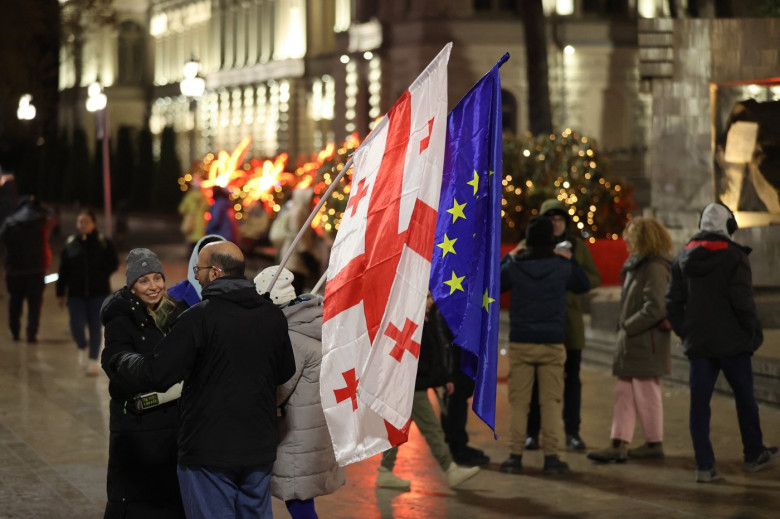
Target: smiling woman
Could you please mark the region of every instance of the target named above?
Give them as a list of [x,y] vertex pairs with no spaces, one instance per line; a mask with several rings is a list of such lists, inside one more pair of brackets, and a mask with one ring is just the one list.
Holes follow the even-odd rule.
[[[180,392],[172,398],[164,399],[162,394],[153,393],[159,405],[138,407],[138,395],[148,396],[152,388],[119,380],[107,366],[107,359],[121,352],[149,353],[168,332],[184,307],[166,294],[162,264],[153,252],[144,248],[130,250],[127,259],[126,285],[107,299],[101,311],[102,322],[105,326],[105,347],[102,358],[104,368],[109,377],[110,409],[110,433],[107,484],[108,501],[104,517],[141,518],[151,517],[184,518],[176,473],[176,439],[179,427],[178,411],[176,401]],[[175,394],[170,389],[165,395]]]

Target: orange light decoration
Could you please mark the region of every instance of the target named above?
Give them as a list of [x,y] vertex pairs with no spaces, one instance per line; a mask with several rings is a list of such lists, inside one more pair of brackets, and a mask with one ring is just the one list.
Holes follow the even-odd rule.
[[[194,175],[204,177],[200,186],[209,201],[213,201],[212,189],[216,186],[226,189],[236,210],[236,218],[240,220],[245,216],[244,212],[257,203],[261,203],[264,209],[272,215],[280,210],[294,189],[312,189],[314,193],[312,207],[317,203],[332,181],[345,165],[349,157],[361,143],[357,133],[353,133],[339,147],[334,143],[329,143],[308,161],[301,161],[293,172],[287,171],[289,155],[284,152],[272,159],[251,159],[246,162],[246,156],[253,138],[247,137],[242,140],[231,154],[223,150],[215,154],[209,153],[203,159],[200,173],[185,172],[178,180],[183,192],[189,188]],[[335,235],[347,202],[351,177],[351,170],[341,181],[339,186],[312,222],[312,226],[319,235]]]

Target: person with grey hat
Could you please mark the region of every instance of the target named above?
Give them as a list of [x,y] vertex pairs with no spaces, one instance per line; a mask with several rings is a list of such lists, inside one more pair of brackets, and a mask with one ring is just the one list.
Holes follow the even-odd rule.
[[710,203],[703,209],[700,220],[700,231],[693,236],[673,262],[671,280],[665,298],[668,318],[675,333],[682,339],[683,351],[689,359],[690,369],[689,381],[691,394],[689,424],[696,461],[696,482],[709,482],[722,479],[715,466],[715,458],[710,438],[710,402],[716,380],[722,371],[734,394],[744,454],[744,467],[747,472],[755,472],[778,460],[778,448],[764,446],[758,407],[754,396],[751,357],[763,342],[763,333],[754,302],[751,268],[748,257],[751,250],[734,242],[731,238],[738,228],[737,221],[729,208],[720,203]]
[[[149,249],[137,248],[130,251],[126,259],[126,286],[110,295],[101,308],[101,320],[105,328],[105,346],[102,356],[102,365],[109,377],[110,409],[110,426],[107,489],[108,500],[104,517],[141,518],[151,517],[184,518],[184,513],[176,471],[176,442],[180,423],[176,398],[181,392],[181,385],[174,386],[173,391],[178,393],[163,404],[162,394],[150,393],[153,389],[148,385],[117,377],[113,371],[107,369],[107,361],[119,353],[149,353],[170,330],[184,307],[166,295],[163,268],[157,256]],[[153,399],[160,405],[140,405],[139,395],[145,395],[147,404]]]

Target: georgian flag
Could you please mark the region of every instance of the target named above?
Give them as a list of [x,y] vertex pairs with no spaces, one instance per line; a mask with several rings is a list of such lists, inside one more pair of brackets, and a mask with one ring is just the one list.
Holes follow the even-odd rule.
[[406,441],[408,434],[440,194],[447,118],[447,66],[451,48],[449,43],[403,94],[354,154],[350,198],[331,252],[324,304],[323,329],[323,357],[320,382],[321,399],[337,459],[341,466],[365,459]]

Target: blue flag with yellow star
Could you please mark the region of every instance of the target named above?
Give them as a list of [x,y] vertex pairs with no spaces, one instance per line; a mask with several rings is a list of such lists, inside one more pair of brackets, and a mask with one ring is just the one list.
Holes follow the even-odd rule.
[[499,68],[510,56],[506,54],[469,92],[448,115],[444,166],[429,289],[454,338],[453,342],[463,350],[461,369],[475,381],[472,409],[495,432],[495,412],[499,323],[500,253],[502,194],[502,110]]

